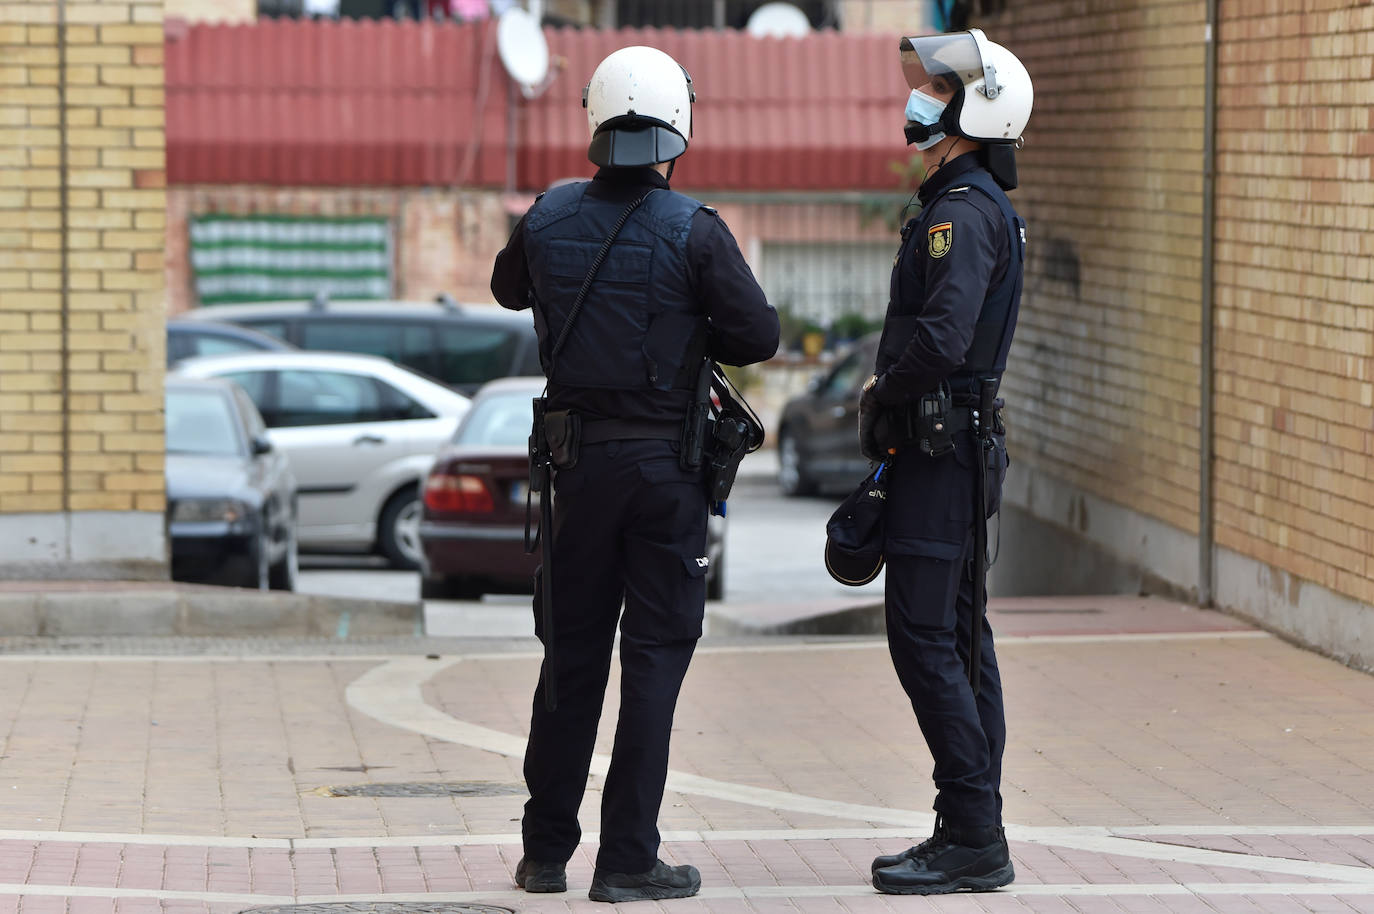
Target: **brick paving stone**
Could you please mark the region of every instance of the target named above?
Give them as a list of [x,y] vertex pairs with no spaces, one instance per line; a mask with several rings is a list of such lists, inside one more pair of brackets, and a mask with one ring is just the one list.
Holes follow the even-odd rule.
[[[1078,614],[1044,614],[1048,604],[1006,602],[994,611],[1010,707],[1004,795],[1018,877],[1012,892],[935,899],[883,897],[867,888],[870,859],[922,840],[929,828],[896,826],[893,810],[930,818],[930,761],[880,642],[789,639],[703,644],[688,676],[676,721],[671,767],[686,774],[884,811],[868,815],[824,812],[805,802],[782,809],[674,790],[666,793],[660,825],[694,837],[664,843],[663,858],[700,867],[708,897],[636,907],[680,914],[882,914],[924,912],[1374,911],[1374,893],[1112,895],[1114,886],[1327,883],[1327,879],[1285,872],[1279,862],[1304,861],[1368,870],[1374,855],[1374,802],[1374,680],[1268,637],[1017,639],[1038,634],[1244,631],[1236,620],[1158,602],[1077,597]],[[233,660],[193,660],[160,641],[160,658],[0,656],[0,790],[0,883],[190,892],[186,899],[0,895],[0,914],[229,914],[253,905],[212,899],[210,893],[274,897],[414,895],[480,897],[533,914],[605,913],[586,899],[596,845],[585,842],[569,863],[570,894],[537,898],[511,892],[520,847],[489,836],[518,835],[523,797],[334,798],[317,793],[326,786],[383,782],[481,780],[520,784],[520,760],[373,719],[348,702],[349,685],[386,659],[358,657],[354,645],[333,656],[310,656],[302,643],[253,642],[255,651]],[[464,645],[469,655],[416,685],[425,702],[452,718],[519,738],[527,726],[538,657],[529,645]],[[1018,839],[1017,828],[1103,826],[1164,857],[1135,857]],[[1169,861],[1170,848],[1251,855],[1254,867]],[[596,831],[601,780],[594,776],[583,810],[584,829]],[[324,839],[324,846],[248,847],[253,838]],[[405,843],[434,835],[477,836],[480,842],[453,846]],[[58,830],[109,835],[102,841],[54,841],[42,834]],[[1037,894],[1058,884],[1098,886],[1098,895]],[[168,842],[123,843],[120,834],[169,835]],[[1289,833],[1292,827],[1351,827],[1352,832]],[[379,842],[365,847],[329,846],[351,836]],[[1171,834],[1130,832],[1143,825],[1176,828]],[[615,678],[603,720],[616,714]],[[217,836],[246,846],[210,846]],[[596,748],[609,752],[609,728]]]

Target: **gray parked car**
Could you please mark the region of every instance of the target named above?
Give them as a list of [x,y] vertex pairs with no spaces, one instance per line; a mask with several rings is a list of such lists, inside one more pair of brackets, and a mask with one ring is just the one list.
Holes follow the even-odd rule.
[[166,356],[168,368],[185,358],[258,351],[288,351],[296,348],[282,340],[249,328],[210,320],[180,317],[167,321]]
[[326,300],[207,306],[189,313],[193,317],[230,323],[267,333],[303,350],[348,352],[381,356],[438,380],[470,397],[486,381],[508,376],[542,374],[531,313],[513,313],[495,306],[458,305],[445,297],[438,303],[373,301],[331,302]]
[[273,447],[257,409],[242,389],[226,381],[168,377],[165,388],[167,516],[173,579],[265,589],[294,590],[297,573],[297,490],[286,457]]
[[861,339],[844,352],[830,368],[814,376],[806,391],[788,401],[780,415],[778,437],[779,461],[779,484],[784,494],[791,496],[812,494],[822,491],[849,491],[869,472],[869,463],[861,454],[858,441],[858,406],[863,384],[873,371],[880,334],[874,333]]
[[191,377],[224,377],[241,385],[262,413],[271,441],[288,458],[300,488],[300,542],[307,551],[346,552],[381,552],[397,568],[419,568],[420,486],[439,447],[449,439],[468,407],[468,398],[441,384],[379,357],[300,351],[217,356],[180,362],[178,372]]

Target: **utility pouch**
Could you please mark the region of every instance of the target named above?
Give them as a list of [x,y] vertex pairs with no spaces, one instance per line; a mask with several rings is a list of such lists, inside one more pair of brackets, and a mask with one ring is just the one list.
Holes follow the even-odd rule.
[[576,466],[580,454],[581,432],[581,417],[568,410],[545,411],[543,418],[543,426],[549,450],[550,461],[555,468],[566,471]]
[[912,425],[911,436],[917,440],[920,451],[929,456],[941,456],[953,450],[953,433],[949,420],[952,407],[952,399],[947,388],[942,385],[936,392],[923,395],[909,414]]

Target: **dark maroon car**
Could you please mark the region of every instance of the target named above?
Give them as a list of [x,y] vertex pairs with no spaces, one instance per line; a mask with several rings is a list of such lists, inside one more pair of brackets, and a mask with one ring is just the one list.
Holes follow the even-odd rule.
[[[523,551],[529,472],[527,444],[532,418],[532,401],[544,388],[543,378],[509,378],[490,382],[479,391],[450,443],[439,453],[424,485],[420,536],[424,559],[421,593],[423,598],[477,599],[485,592],[532,592],[532,577],[540,559]],[[537,523],[539,505],[535,497],[532,522]]]
[[[427,599],[479,599],[483,593],[531,593],[539,556],[524,553],[526,498],[528,491],[528,439],[532,418],[532,401],[544,389],[544,378],[518,377],[491,381],[480,389],[449,444],[438,454],[424,486],[420,537],[424,557],[420,596]],[[708,554],[710,558],[707,591],[709,599],[723,598],[724,550],[724,518],[711,517],[708,529]],[[532,526],[538,524],[538,498],[532,503]]]

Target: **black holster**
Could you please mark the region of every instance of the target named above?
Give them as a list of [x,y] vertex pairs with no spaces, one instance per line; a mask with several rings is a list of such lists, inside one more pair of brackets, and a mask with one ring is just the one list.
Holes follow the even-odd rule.
[[712,443],[710,461],[707,474],[707,485],[708,499],[713,506],[728,499],[740,464],[751,447],[750,425],[746,420],[734,415],[722,413],[712,425]]

